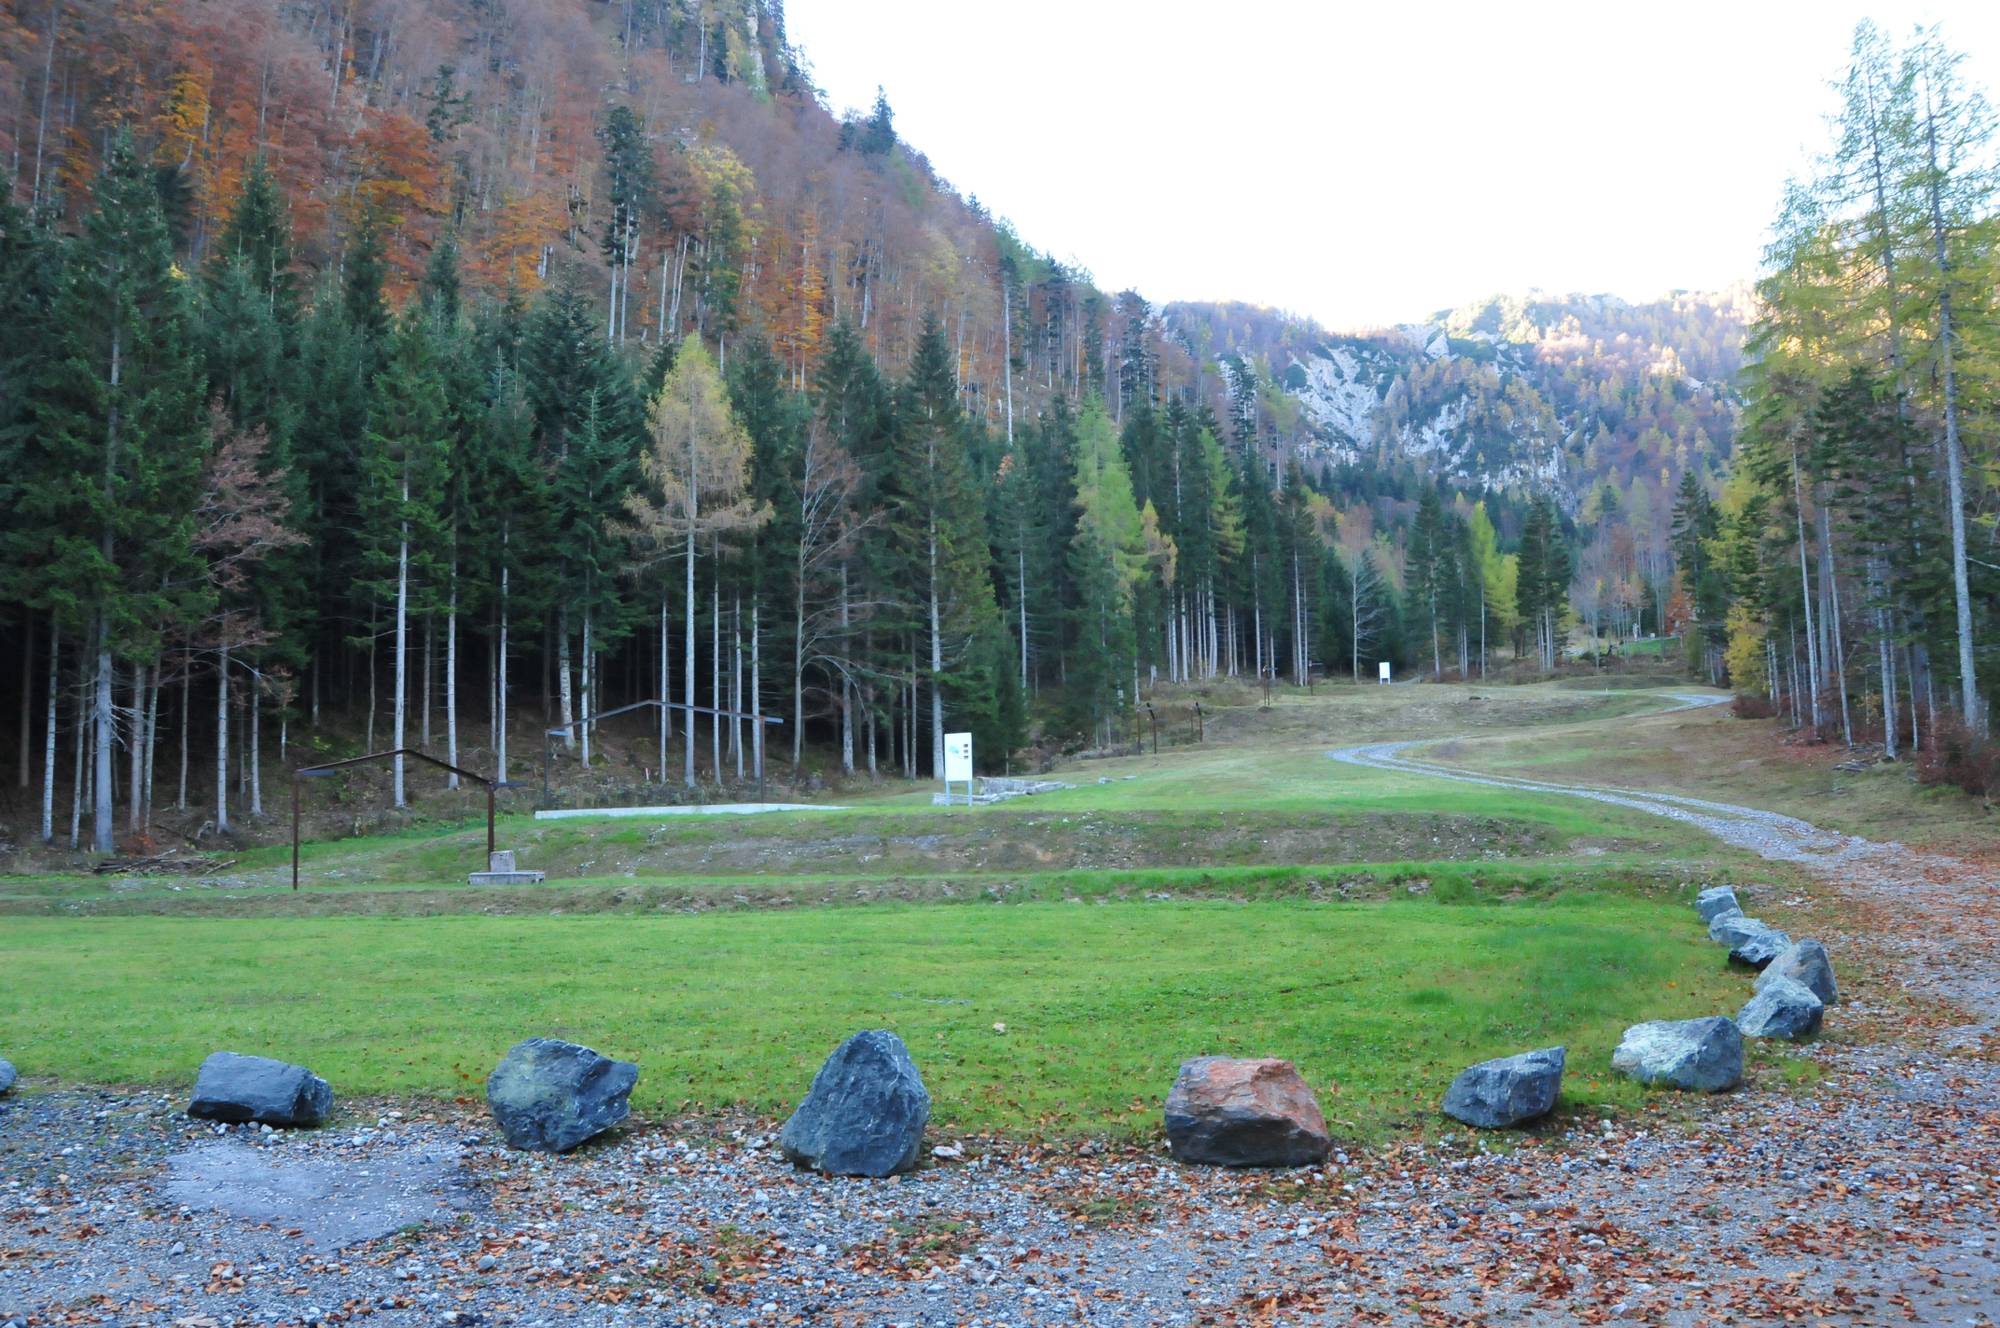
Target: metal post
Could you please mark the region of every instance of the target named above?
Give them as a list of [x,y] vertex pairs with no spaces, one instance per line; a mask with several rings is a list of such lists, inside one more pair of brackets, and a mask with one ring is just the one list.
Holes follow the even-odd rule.
[[301,809],[301,790],[299,776],[294,774],[292,782],[292,888],[295,892],[299,889],[300,869]]
[[487,852],[490,866],[492,856],[496,849],[496,787],[489,782],[486,787],[487,813]]

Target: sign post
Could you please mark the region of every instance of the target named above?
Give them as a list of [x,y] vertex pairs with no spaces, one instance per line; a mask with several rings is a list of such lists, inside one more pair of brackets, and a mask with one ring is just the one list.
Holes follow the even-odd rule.
[[966,801],[968,806],[972,805],[973,765],[972,734],[963,732],[946,734],[944,740],[944,767],[943,774],[947,806],[949,802],[953,783],[962,781],[966,787]]
[[1378,665],[1378,676],[1379,684],[1386,685],[1391,684],[1391,664],[1387,661],[1380,661]]

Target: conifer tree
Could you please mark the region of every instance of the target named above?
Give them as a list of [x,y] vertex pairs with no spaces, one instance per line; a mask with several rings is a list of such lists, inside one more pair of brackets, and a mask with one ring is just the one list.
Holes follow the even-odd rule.
[[835,627],[846,666],[839,681],[840,743],[843,770],[852,771],[861,759],[872,778],[878,773],[878,721],[883,717],[879,699],[907,663],[890,658],[888,646],[894,632],[906,628],[907,605],[894,596],[894,573],[899,564],[885,508],[895,423],[892,395],[853,324],[843,319],[834,326],[814,381],[817,417],[830,446],[854,461],[857,481],[848,501],[853,511],[866,514],[865,526],[855,532],[836,568]]
[[1073,611],[1080,643],[1071,684],[1080,702],[1081,716],[1096,742],[1111,742],[1118,719],[1136,702],[1138,641],[1134,623],[1135,594],[1147,570],[1148,552],[1142,514],[1134,501],[1129,473],[1103,402],[1093,395],[1085,400],[1077,421],[1074,482],[1077,521],[1070,562],[1079,597]]
[[[361,525],[364,573],[376,601],[390,600],[392,616],[392,747],[406,747],[411,619],[435,608],[443,533],[442,506],[450,456],[449,410],[434,324],[419,310],[412,310],[396,324],[375,389],[370,425],[361,460]],[[398,809],[406,805],[404,760],[399,754],[392,765],[392,801]]]
[[28,521],[8,535],[9,548],[28,538],[46,549],[31,603],[54,612],[65,628],[88,635],[91,663],[92,846],[104,854],[114,849],[112,760],[117,741],[113,700],[114,670],[120,658],[137,665],[157,657],[161,625],[192,618],[199,587],[191,541],[192,514],[200,470],[200,369],[185,286],[175,273],[167,222],[148,167],[122,132],[112,142],[83,231],[69,247],[49,325],[50,349],[33,392],[33,426],[14,479],[15,507]]
[[934,316],[926,316],[897,404],[897,427],[888,477],[889,527],[907,555],[904,581],[919,612],[924,663],[922,680],[929,691],[931,771],[942,771],[947,693],[956,705],[990,712],[994,699],[991,669],[974,669],[974,645],[992,642],[991,630],[996,614],[984,517],[967,458],[966,424],[961,414],[953,358],[941,324]]

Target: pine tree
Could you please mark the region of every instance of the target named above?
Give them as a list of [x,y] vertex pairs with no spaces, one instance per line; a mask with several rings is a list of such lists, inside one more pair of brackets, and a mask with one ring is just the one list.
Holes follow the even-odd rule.
[[162,625],[193,619],[200,587],[192,545],[192,512],[201,469],[200,372],[185,284],[175,274],[167,222],[148,166],[122,132],[110,145],[92,208],[64,266],[49,327],[50,350],[33,392],[34,424],[12,480],[15,510],[28,521],[7,533],[6,561],[13,566],[23,539],[44,547],[30,604],[53,613],[64,628],[88,634],[92,667],[93,845],[99,853],[113,850],[114,667],[119,658],[142,664],[156,657]]
[[269,302],[273,317],[282,324],[296,319],[298,298],[287,209],[263,153],[253,155],[226,227],[214,248],[213,267],[240,266],[250,283]]
[[1571,554],[1554,505],[1543,495],[1532,500],[1525,520],[1518,558],[1517,587],[1517,613],[1535,634],[1540,669],[1546,672],[1556,671],[1566,640],[1567,591],[1573,572]]
[[858,744],[871,778],[877,774],[877,698],[897,669],[884,652],[908,608],[891,594],[898,557],[885,508],[895,425],[892,396],[852,323],[842,320],[834,326],[815,378],[818,420],[830,448],[851,459],[857,472],[848,502],[853,511],[866,514],[865,524],[848,543],[835,570],[838,581],[833,623],[845,665],[840,677],[841,758],[844,771],[855,769]]
[[1085,725],[1097,743],[1109,744],[1119,718],[1136,703],[1138,638],[1135,620],[1136,593],[1148,567],[1148,548],[1141,510],[1135,505],[1129,473],[1101,399],[1087,397],[1077,420],[1074,483],[1077,518],[1070,563],[1078,596],[1073,612],[1079,647],[1071,684]]
[[897,141],[893,113],[882,88],[878,86],[877,95],[870,114],[864,123],[859,138],[859,147],[864,154],[880,156],[892,153]]
[[990,651],[975,661],[974,645],[992,642],[991,630],[997,611],[989,572],[990,558],[979,497],[967,459],[966,425],[959,408],[957,377],[949,343],[936,316],[926,315],[906,379],[898,395],[894,462],[887,476],[890,528],[907,554],[905,582],[918,609],[924,657],[923,676],[930,698],[932,777],[943,769],[943,741],[948,694],[955,708],[990,713],[995,699],[992,673]]
[[[450,454],[450,424],[440,352],[432,322],[414,309],[396,324],[375,389],[370,425],[362,456],[360,514],[365,582],[377,602],[390,601],[392,616],[392,747],[405,748],[409,697],[410,623],[436,606],[443,537],[442,506]],[[393,762],[392,801],[399,810],[406,805],[404,759],[399,755]]]
[[1441,640],[1450,593],[1449,553],[1443,513],[1436,488],[1426,486],[1409,538],[1406,560],[1407,586],[1410,600],[1424,614],[1428,624],[1434,679],[1442,676]]
[[641,214],[651,203],[657,183],[651,147],[646,141],[644,125],[628,106],[618,104],[609,111],[599,133],[607,175],[609,211],[600,245],[611,274],[608,325],[609,340],[622,341],[626,338],[631,272],[642,227]]

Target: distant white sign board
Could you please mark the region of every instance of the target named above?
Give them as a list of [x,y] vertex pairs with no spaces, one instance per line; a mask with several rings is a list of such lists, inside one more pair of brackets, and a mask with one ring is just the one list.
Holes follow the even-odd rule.
[[944,738],[944,761],[943,778],[945,785],[946,802],[949,802],[952,784],[960,782],[965,783],[967,805],[972,802],[973,760],[972,734],[968,733],[947,733]]
[[1389,684],[1391,680],[1391,664],[1387,661],[1383,661],[1378,664],[1378,676],[1380,684]]
[[968,733],[948,733],[944,740],[945,764],[944,778],[947,782],[970,781],[973,777],[972,735]]

